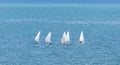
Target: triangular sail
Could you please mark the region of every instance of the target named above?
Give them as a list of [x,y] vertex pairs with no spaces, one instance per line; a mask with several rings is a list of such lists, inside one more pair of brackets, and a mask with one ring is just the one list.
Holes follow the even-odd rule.
[[79,37],[79,42],[82,43],[85,41],[84,38],[83,31],[81,31],[80,38]]
[[70,39],[69,30],[66,35],[66,42],[69,43],[70,41]]
[[51,32],[49,32],[45,39],[45,43],[51,43]]
[[64,32],[62,38],[61,39],[61,43],[64,44],[66,43],[66,32]]
[[40,35],[40,31],[39,31],[36,36],[35,38],[35,42],[39,43]]

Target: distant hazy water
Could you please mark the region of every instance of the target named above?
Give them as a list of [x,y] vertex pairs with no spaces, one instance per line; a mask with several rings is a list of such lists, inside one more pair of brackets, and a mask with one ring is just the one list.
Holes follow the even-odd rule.
[[[3,65],[119,65],[120,63],[120,5],[98,6],[93,5],[95,6],[89,6],[67,7],[61,6],[63,7],[52,7],[46,6],[48,7],[43,7],[21,6],[15,6],[17,7],[11,6],[0,6],[0,64]],[[62,35],[64,31],[70,31],[71,39],[72,44],[66,46],[62,45],[59,43]],[[47,34],[50,30],[52,33],[52,40],[54,43],[52,47],[48,46],[49,45],[44,44],[44,39]],[[77,43],[78,41],[79,35],[81,31],[84,31],[85,41],[86,39],[86,44],[82,45]],[[41,34],[40,43],[36,45],[34,43],[33,45],[34,39],[34,38],[39,30],[41,30]]]

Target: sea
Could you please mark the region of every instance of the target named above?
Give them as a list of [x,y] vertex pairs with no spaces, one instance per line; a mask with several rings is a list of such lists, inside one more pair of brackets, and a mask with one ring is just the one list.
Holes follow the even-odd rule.
[[[118,4],[81,4],[75,5],[77,4],[70,5],[62,4],[56,5],[58,4],[36,4],[38,5],[32,4],[0,4],[0,65],[120,65],[120,5]],[[70,33],[70,42],[72,42],[68,45],[64,45],[60,43],[61,38],[63,34],[63,32],[67,32],[68,30]],[[53,44],[49,45],[44,42],[45,38],[49,31],[50,32],[52,33],[51,40]],[[84,32],[85,43],[84,44],[80,44],[78,43],[81,30],[82,31]],[[34,44],[34,40],[36,35],[37,35],[38,31],[41,31],[40,37],[40,41],[38,44]]]

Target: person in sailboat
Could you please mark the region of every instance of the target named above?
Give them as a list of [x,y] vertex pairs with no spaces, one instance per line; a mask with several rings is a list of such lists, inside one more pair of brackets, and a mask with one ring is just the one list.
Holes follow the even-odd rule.
[[50,46],[51,46],[54,44],[52,43],[47,44]]
[[79,43],[84,43],[81,41],[79,41]]

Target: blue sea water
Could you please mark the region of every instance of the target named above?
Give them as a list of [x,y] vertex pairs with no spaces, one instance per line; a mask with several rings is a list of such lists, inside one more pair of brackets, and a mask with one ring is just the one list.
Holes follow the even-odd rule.
[[[90,5],[84,6],[86,5],[72,6],[43,6],[39,5],[35,6],[4,6],[0,5],[0,65],[120,65],[120,5]],[[62,35],[64,31],[70,31],[71,43],[70,45],[64,45],[60,44],[60,40]],[[52,42],[54,42],[52,46],[48,46],[48,45],[44,43],[44,39],[47,34],[50,30],[52,33]],[[79,35],[81,31],[84,31],[85,40],[86,44],[78,44]],[[39,44],[33,44],[35,36],[40,29],[41,33],[40,42]]]

